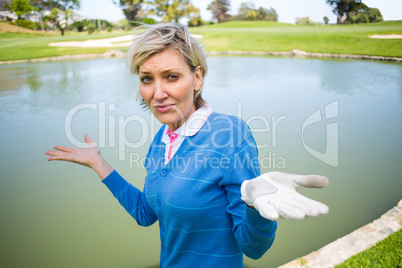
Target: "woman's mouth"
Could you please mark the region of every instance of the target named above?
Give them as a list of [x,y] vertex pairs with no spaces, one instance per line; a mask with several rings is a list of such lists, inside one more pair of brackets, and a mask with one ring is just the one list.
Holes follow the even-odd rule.
[[171,104],[166,104],[168,105],[154,105],[154,109],[161,113],[163,113],[168,111],[175,105]]

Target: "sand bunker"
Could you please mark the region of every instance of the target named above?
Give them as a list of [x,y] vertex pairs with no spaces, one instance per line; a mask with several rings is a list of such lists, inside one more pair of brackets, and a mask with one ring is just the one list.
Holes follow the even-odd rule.
[[402,34],[389,34],[387,35],[373,35],[369,36],[369,38],[380,39],[402,39]]
[[[49,46],[66,47],[126,47],[130,46],[134,37],[133,35],[126,35],[124,36],[120,36],[111,38],[101,39],[91,39],[84,41],[76,41],[56,42],[50,43]],[[193,34],[192,36],[198,39],[202,38],[204,36],[200,35],[197,35]]]
[[66,47],[125,47],[130,45],[132,41],[133,37],[133,35],[125,35],[127,36],[122,36],[110,38],[102,39],[97,39],[93,40],[91,39],[84,41],[74,41],[58,42],[50,43],[49,46]]

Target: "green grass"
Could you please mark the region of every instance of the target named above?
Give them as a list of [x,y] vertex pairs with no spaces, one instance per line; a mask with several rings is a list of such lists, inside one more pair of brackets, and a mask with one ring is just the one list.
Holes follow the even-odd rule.
[[397,232],[393,233],[384,240],[376,244],[376,245],[369,249],[350,258],[343,263],[336,266],[336,268],[365,267],[375,268],[392,267],[402,267],[402,229]]
[[[371,39],[367,36],[374,34],[402,34],[402,21],[398,21],[355,25],[296,26],[291,24],[262,21],[253,22],[249,21],[233,21],[225,23],[217,24],[204,27],[196,27],[189,29],[194,33],[204,35],[203,41],[206,45],[205,50],[210,51],[289,51],[295,49],[311,52],[366,55],[402,57],[402,39]],[[129,32],[121,32],[119,33],[89,34],[68,33],[64,36],[54,35],[45,35],[26,33],[0,33],[0,61],[26,59],[65,55],[96,53],[103,53],[111,48],[82,48],[48,47],[49,42],[82,40],[112,37],[120,35],[129,34]]]
[[288,26],[292,26],[292,24],[286,23],[282,23],[270,21],[233,21],[224,23],[217,24],[213,24],[207,27],[212,28],[247,28],[254,27],[252,28],[259,27],[269,27]]
[[27,33],[0,33],[0,61],[28,59],[66,55],[70,55],[94,53],[102,53],[111,49],[112,48],[91,48],[57,47],[51,47],[47,45],[52,42],[69,41],[80,41],[90,39],[96,39],[105,38],[128,34],[130,33],[118,32],[120,33],[104,33],[88,35],[87,33],[82,33],[66,34],[65,36],[57,35],[47,35]]
[[333,25],[311,26],[297,26],[288,24],[272,22],[260,22],[235,21],[199,28],[191,28],[191,31],[204,36],[203,41],[206,45],[206,51],[289,51],[295,49],[311,52],[366,55],[387,56],[402,57],[402,39],[374,39],[368,38],[369,35],[376,34],[402,34],[402,21],[388,22],[354,25]]

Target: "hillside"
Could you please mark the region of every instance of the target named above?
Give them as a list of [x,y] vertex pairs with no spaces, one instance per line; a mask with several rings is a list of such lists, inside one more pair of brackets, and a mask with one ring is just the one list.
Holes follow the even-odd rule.
[[13,32],[30,33],[35,31],[26,28],[20,27],[13,25],[7,24],[9,23],[4,23],[0,22],[0,32]]

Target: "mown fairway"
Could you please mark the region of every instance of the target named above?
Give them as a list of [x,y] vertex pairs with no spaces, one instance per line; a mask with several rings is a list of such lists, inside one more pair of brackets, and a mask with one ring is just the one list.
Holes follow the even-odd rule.
[[[295,49],[311,52],[368,55],[402,57],[402,39],[372,39],[367,37],[373,34],[402,34],[402,21],[385,22],[369,24],[348,25],[297,26],[289,24],[258,21],[260,22],[234,21],[202,27],[191,28],[192,33],[204,35],[203,41],[206,45],[206,51],[287,51]],[[103,53],[111,48],[70,48],[48,47],[49,42],[80,40],[104,38],[127,34],[132,32],[121,32],[117,33],[106,33],[89,35],[85,33],[70,33],[65,36],[53,35],[45,35],[26,33],[0,33],[0,61],[37,58],[53,56],[92,53]]]
[[402,57],[402,39],[372,39],[367,37],[373,34],[402,34],[402,21],[354,25],[299,26],[287,24],[268,22],[247,22],[235,21],[210,26],[190,29],[195,33],[204,35],[203,41],[206,43],[206,50],[211,51],[287,51],[295,49],[312,52],[367,55],[388,56]]
[[98,48],[54,47],[47,46],[50,42],[73,41],[81,41],[89,39],[98,39],[111,37],[128,34],[125,32],[121,32],[119,33],[106,33],[89,35],[86,33],[74,33],[63,36],[59,35],[46,35],[27,33],[0,33],[0,61],[27,59],[49,57],[53,56],[70,55],[96,53],[102,53],[111,49],[112,48]]

